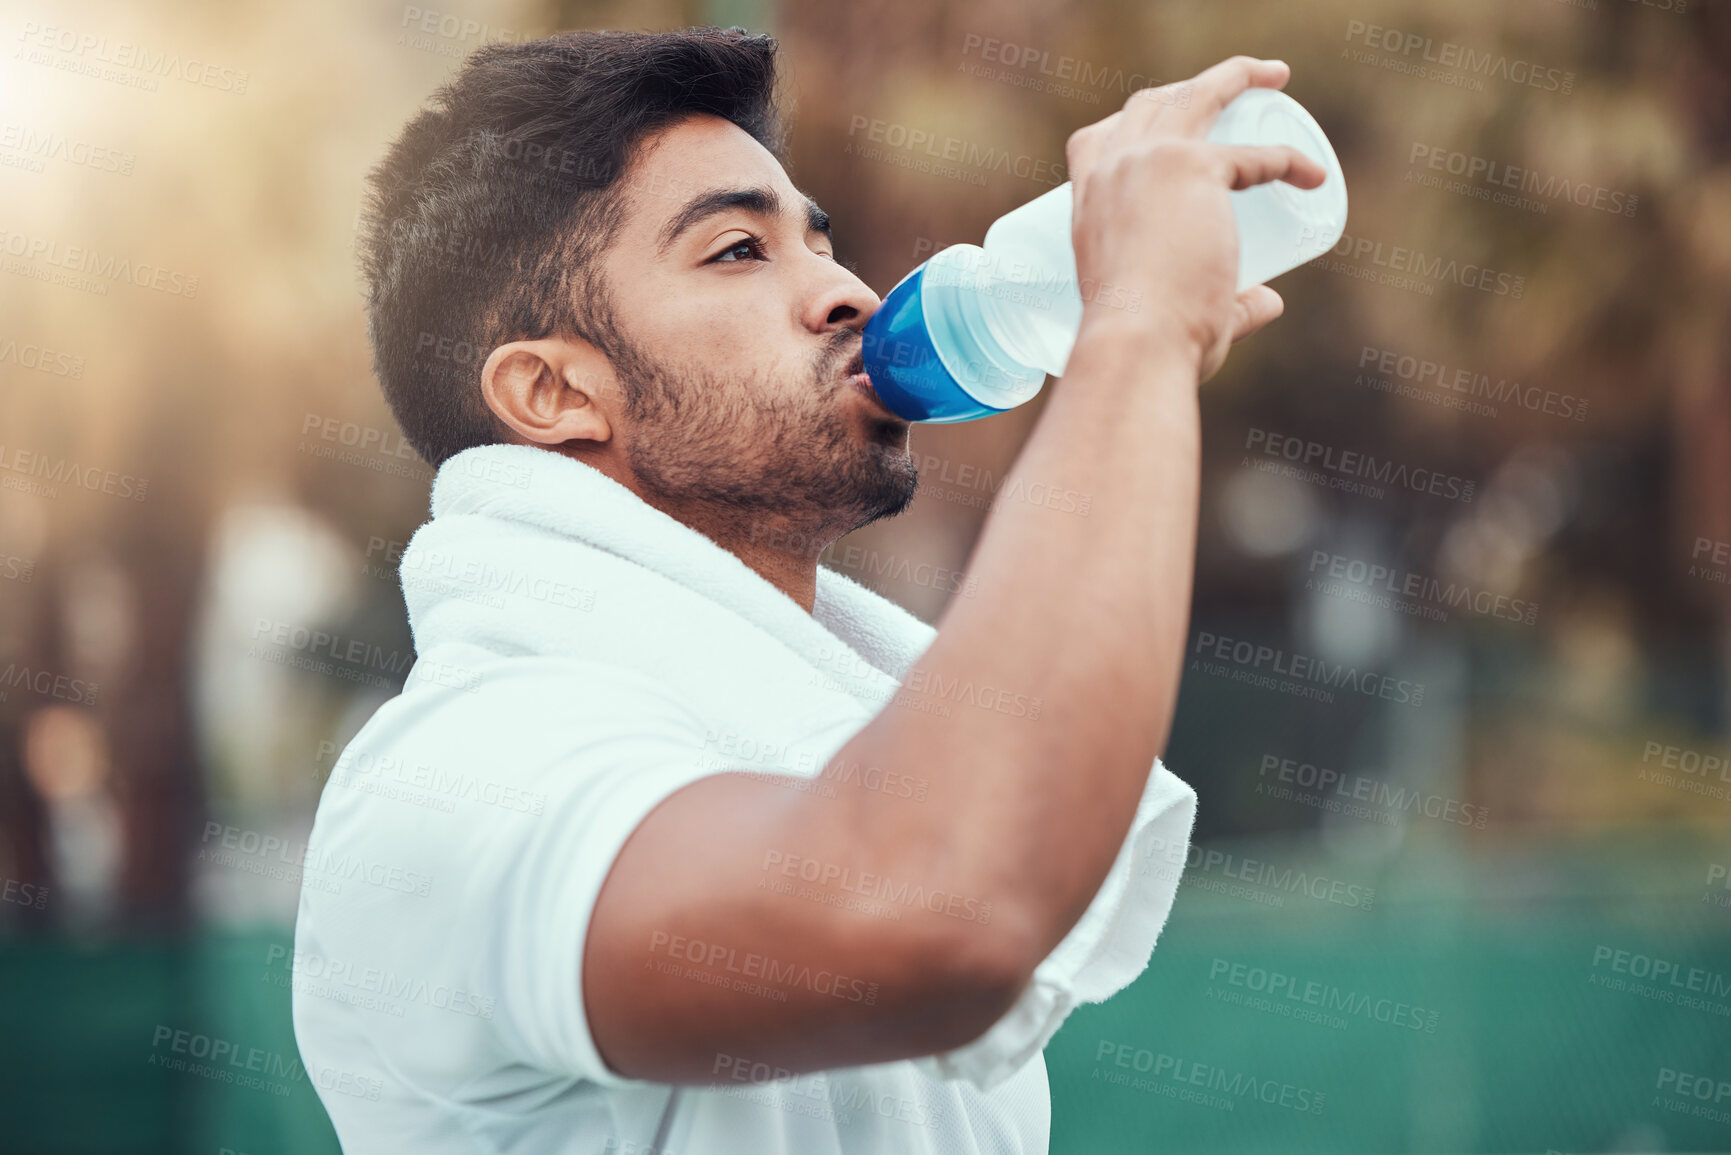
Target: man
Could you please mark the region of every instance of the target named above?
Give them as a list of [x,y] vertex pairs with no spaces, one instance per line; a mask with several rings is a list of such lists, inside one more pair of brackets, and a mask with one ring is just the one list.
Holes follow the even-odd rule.
[[1274,178],[1314,187],[1323,174],[1294,150],[1225,148],[1203,140],[1220,107],[1248,86],[1284,84],[1285,65],[1236,57],[1183,86],[1146,93],[1069,139],[1078,274],[1139,293],[1136,310],[1089,303],[1067,372],[1004,486],[1086,494],[1087,514],[1000,497],[969,565],[976,596],[955,599],[934,630],[814,561],[824,543],[905,507],[917,483],[906,423],[881,406],[861,371],[861,330],[879,299],[833,257],[826,215],[792,185],[777,159],[773,40],[732,31],[581,33],[480,50],[379,165],[364,259],[378,374],[407,438],[437,469],[431,512],[401,561],[418,660],[403,693],[379,709],[332,769],[309,843],[293,961],[296,1037],[345,1148],[353,1152],[1045,1152],[1050,1109],[1041,1049],[1074,1006],[1118,991],[1147,964],[1187,850],[1195,795],[1160,764],[1179,679],[1194,544],[1199,446],[1196,389],[1238,339],[1280,313],[1268,288],[1233,295],[1237,243],[1227,191]]

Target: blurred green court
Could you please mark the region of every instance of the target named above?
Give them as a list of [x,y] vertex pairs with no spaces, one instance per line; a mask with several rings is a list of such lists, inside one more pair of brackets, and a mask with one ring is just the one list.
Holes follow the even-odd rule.
[[[1443,845],[1406,847],[1387,872],[1306,860],[1302,843],[1212,844],[1214,863],[1194,862],[1148,972],[1114,1001],[1075,1013],[1046,1052],[1053,1087],[1053,1155],[1109,1155],[1120,1152],[1435,1152],[1724,1151],[1731,1148],[1730,1100],[1698,1097],[1731,1077],[1731,921],[1716,892],[1662,886],[1725,848],[1673,836],[1663,841],[1591,840],[1465,859]],[[179,944],[84,946],[54,939],[10,940],[0,952],[5,1133],[0,1150],[41,1155],[314,1154],[339,1150],[313,1088],[295,1061],[282,928],[205,934]],[[261,1086],[236,1085],[154,1064],[161,1029],[198,1033],[252,1054]],[[1349,880],[1355,905],[1342,890],[1314,882]]]

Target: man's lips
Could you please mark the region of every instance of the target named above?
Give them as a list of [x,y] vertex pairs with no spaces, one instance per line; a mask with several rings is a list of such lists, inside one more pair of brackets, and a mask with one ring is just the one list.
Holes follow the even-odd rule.
[[863,352],[857,352],[844,368],[849,384],[865,396],[886,415],[892,417],[897,416],[883,402],[875,390],[868,373],[863,369]]
[[841,372],[852,386],[881,411],[885,417],[890,417],[896,421],[903,421],[896,411],[886,405],[871,384],[871,374],[865,371],[865,348],[857,348],[846,364],[841,367]]
[[848,379],[849,383],[866,397],[886,415],[892,417],[896,416],[883,402],[873,387],[869,375],[862,371],[851,375]]

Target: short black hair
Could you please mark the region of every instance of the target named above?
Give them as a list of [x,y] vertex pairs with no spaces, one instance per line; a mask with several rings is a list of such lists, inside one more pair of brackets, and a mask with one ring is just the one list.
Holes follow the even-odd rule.
[[[499,344],[558,335],[584,338],[613,356],[620,345],[595,260],[610,242],[622,218],[619,180],[646,136],[692,113],[710,113],[734,123],[783,160],[782,124],[775,94],[776,39],[734,27],[659,32],[575,31],[525,42],[488,44],[476,51],[407,126],[371,174],[358,248],[366,285],[374,363],[384,394],[410,445],[433,467],[466,448],[505,440],[505,431],[481,396],[478,371]],[[630,404],[634,382],[622,382]]]

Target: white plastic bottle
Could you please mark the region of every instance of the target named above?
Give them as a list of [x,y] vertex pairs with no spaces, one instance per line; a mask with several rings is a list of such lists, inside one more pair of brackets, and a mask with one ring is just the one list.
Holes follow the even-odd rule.
[[[940,251],[898,283],[866,327],[864,356],[873,387],[889,408],[907,420],[940,423],[973,420],[1023,404],[1039,391],[1047,374],[1063,374],[1087,299],[1130,309],[1140,305],[1121,285],[1079,285],[1071,239],[1072,197],[1068,181],[1000,218],[988,229],[983,246],[954,245]],[[1328,175],[1320,187],[1305,191],[1278,180],[1231,193],[1239,243],[1239,290],[1261,283],[1327,252],[1344,232],[1347,208],[1344,178],[1334,152],[1316,121],[1293,99],[1273,89],[1251,88],[1226,106],[1207,138],[1215,143],[1253,145],[1288,144],[1321,163]]]

